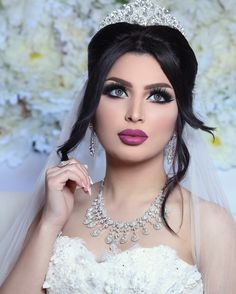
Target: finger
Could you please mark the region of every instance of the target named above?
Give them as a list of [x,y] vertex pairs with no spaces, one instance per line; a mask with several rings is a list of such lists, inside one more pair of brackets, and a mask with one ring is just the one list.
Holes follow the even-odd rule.
[[[79,161],[73,158],[71,158],[65,161],[64,162],[68,164],[71,164],[76,163],[80,165],[81,165],[81,166],[86,168],[86,170],[88,170],[88,166],[86,165],[84,165]],[[64,168],[66,165],[59,166],[59,165],[61,162],[56,166],[50,167],[47,169],[48,172],[56,170],[59,168]]]
[[72,158],[72,159],[69,160],[69,164],[68,165],[63,167],[64,168],[66,168],[68,166],[70,167],[75,165],[77,168],[83,172],[85,177],[86,177],[86,183],[88,187],[90,186],[91,182],[90,178],[88,174],[88,168],[84,167],[86,166],[84,165],[77,160],[76,160]]
[[76,167],[77,168],[84,173],[86,183],[87,187],[87,190],[90,196],[91,196],[91,186],[93,183],[91,178],[88,173],[88,167],[85,163],[85,165],[81,163],[76,160],[72,160],[71,163],[72,161],[71,166],[73,163]]
[[85,173],[85,174],[88,178],[88,185],[90,186],[94,184],[90,175],[89,176],[88,167],[86,164],[80,164],[79,166]]
[[88,166],[85,164],[83,164],[79,161],[73,158],[72,157],[69,161],[69,164],[77,164],[79,167],[80,168],[84,171],[87,176],[88,173]]
[[75,163],[69,165],[62,167],[64,168],[58,168],[52,171],[47,175],[55,176],[62,173],[63,172],[67,170],[72,170],[77,173],[79,173],[79,175],[80,177],[82,173],[83,180],[85,185],[88,187],[90,186],[90,182],[89,178],[88,173],[85,168],[83,170],[79,164]]
[[63,189],[67,182],[69,180],[74,182],[79,186],[83,188],[86,188],[83,182],[83,178],[78,175],[78,174],[71,170],[67,170],[57,175],[52,176],[48,177],[47,183],[48,185],[51,189],[55,189],[60,191],[63,190]]
[[82,188],[84,188],[86,192],[88,189],[88,185],[86,179],[86,178],[82,172],[77,170],[69,169],[66,170],[64,169],[60,171],[57,171],[54,173],[48,176],[48,178],[54,177],[52,178],[58,177],[62,175],[66,175],[69,173],[67,172],[72,172],[74,174],[79,178],[80,184],[79,186]]
[[85,182],[88,188],[93,184],[91,177],[88,174],[88,166],[86,165],[84,165],[77,160],[73,158],[71,158],[67,161],[68,163],[68,164],[64,166],[58,166],[50,168],[46,171],[46,174],[49,175],[54,175],[60,173],[61,170],[66,168],[68,166],[75,165],[84,173],[85,177]]
[[[74,159],[75,158],[71,158],[69,159],[64,161],[60,161],[57,166],[53,166],[48,168],[48,170],[47,168],[48,172],[55,170],[59,168],[64,168],[66,165],[74,163],[78,163],[80,162]],[[66,164],[64,165],[60,165],[62,162]]]
[[75,164],[75,168],[76,168],[81,172],[84,174],[84,178],[86,185],[89,190],[90,186],[90,182],[88,172],[84,166],[80,164],[76,164],[75,162],[74,166]]

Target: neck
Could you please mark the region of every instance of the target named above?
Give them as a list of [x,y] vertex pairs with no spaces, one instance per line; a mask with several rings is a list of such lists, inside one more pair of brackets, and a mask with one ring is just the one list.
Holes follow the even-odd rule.
[[107,164],[106,173],[104,181],[104,196],[108,202],[112,202],[114,206],[115,205],[120,206],[128,205],[139,202],[139,203],[152,201],[159,193],[164,186],[166,181],[166,174],[163,167],[163,157],[153,158],[147,161],[136,163],[130,163],[118,162],[107,155]]

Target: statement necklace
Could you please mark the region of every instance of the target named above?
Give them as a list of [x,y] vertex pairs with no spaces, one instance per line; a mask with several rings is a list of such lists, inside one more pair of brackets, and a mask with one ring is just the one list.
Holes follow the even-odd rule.
[[[163,201],[165,196],[164,191],[164,187],[160,192],[155,198],[148,209],[145,212],[143,216],[132,221],[128,222],[115,221],[108,217],[104,205],[103,191],[104,183],[102,179],[98,195],[93,201],[91,207],[87,209],[84,221],[83,222],[88,228],[92,228],[94,229],[90,232],[91,236],[95,237],[99,236],[102,230],[109,228],[109,232],[105,239],[106,244],[117,243],[123,244],[128,242],[128,234],[131,233],[131,241],[136,242],[140,239],[137,233],[139,229],[141,230],[143,235],[149,235],[150,231],[147,226],[148,223],[152,225],[154,229],[159,230],[163,227],[163,220],[161,216],[161,209]],[[167,212],[165,209],[165,217],[167,217]]]

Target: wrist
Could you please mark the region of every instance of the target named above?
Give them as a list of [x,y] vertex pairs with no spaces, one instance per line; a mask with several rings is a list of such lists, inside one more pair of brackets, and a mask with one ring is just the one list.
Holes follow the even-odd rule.
[[62,226],[54,224],[46,220],[42,217],[39,223],[38,227],[40,232],[46,233],[51,235],[53,236],[57,236],[60,232],[62,228]]

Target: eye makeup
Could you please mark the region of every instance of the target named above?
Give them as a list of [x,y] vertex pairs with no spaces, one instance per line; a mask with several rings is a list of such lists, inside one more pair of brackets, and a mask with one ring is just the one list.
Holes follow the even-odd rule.
[[[149,96],[145,99],[150,100],[152,100],[149,98],[154,97],[156,97],[150,102],[154,103],[158,103],[162,104],[170,102],[174,100],[174,99],[168,91],[163,87],[157,87],[153,89],[151,89]],[[106,84],[103,89],[102,94],[112,98],[121,98],[125,97],[121,95],[125,94],[127,96],[128,96],[126,91],[127,91],[125,86],[119,83],[115,82],[107,84]],[[116,92],[116,94],[113,93]]]
[[152,89],[148,98],[146,99],[148,99],[153,96],[155,96],[156,97],[153,102],[154,103],[162,103],[162,104],[170,102],[174,100],[174,99],[171,95],[165,88],[158,87],[153,89]]
[[[113,98],[118,98],[120,97],[119,94],[123,94],[121,92],[125,93],[127,95],[125,86],[122,85],[118,83],[109,83],[104,86],[102,94]],[[111,94],[112,91],[114,91],[117,90],[116,93],[117,91],[118,96],[116,95]]]

